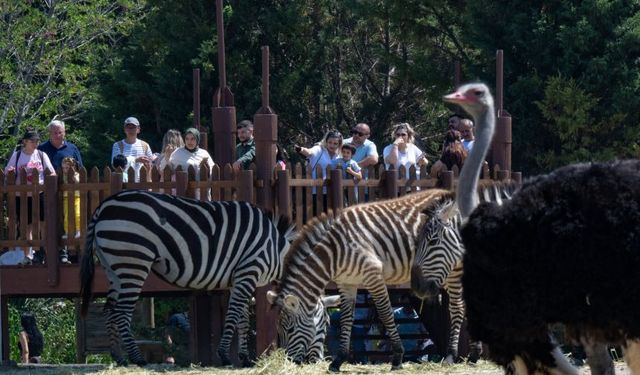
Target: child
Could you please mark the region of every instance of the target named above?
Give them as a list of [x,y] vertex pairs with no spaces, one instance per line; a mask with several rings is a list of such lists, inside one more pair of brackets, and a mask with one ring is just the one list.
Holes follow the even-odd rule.
[[128,161],[127,157],[122,154],[115,155],[112,161],[112,165],[114,169],[121,168],[123,172],[122,179],[123,179],[123,183],[127,183],[128,181],[128,175],[127,171],[128,167]]
[[351,178],[357,181],[362,178],[361,168],[359,167],[358,163],[352,160],[353,154],[355,154],[356,150],[355,146],[347,143],[342,145],[341,150],[341,154],[342,156],[332,161],[332,167],[335,168],[338,166],[341,166],[343,171],[343,178]]
[[[78,163],[76,159],[70,156],[68,156],[63,158],[61,166],[63,171],[62,178],[64,184],[75,184],[79,183]],[[80,198],[79,191],[74,191],[74,211],[75,233],[74,238],[80,238]],[[64,230],[65,234],[61,237],[67,240],[69,233],[69,222],[68,191],[64,191],[63,196],[63,216]],[[61,263],[66,264],[70,264],[66,247],[61,251]]]

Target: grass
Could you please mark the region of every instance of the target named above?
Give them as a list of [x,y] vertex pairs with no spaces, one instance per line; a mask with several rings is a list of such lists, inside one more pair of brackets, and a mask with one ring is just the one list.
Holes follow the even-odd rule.
[[[141,368],[136,366],[122,367],[95,365],[85,365],[51,366],[43,365],[27,366],[15,368],[1,368],[2,375],[24,375],[28,374],[47,375],[60,374],[64,375],[79,374],[114,375],[144,374],[181,375],[303,375],[328,375],[328,362],[299,366],[288,360],[283,350],[277,350],[270,355],[260,358],[253,368],[239,369],[192,366],[188,368],[181,368],[168,365],[155,364]],[[433,363],[421,364],[406,363],[401,370],[393,371],[394,375],[414,374],[441,375],[455,374],[476,375],[497,375],[503,373],[497,366],[485,361],[481,361],[474,367],[462,364],[447,366]],[[342,366],[342,374],[390,374],[390,363],[376,365],[356,365],[346,364]]]

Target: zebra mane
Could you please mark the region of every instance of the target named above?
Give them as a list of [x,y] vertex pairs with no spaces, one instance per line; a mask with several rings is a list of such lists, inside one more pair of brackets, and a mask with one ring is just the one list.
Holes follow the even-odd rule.
[[[316,244],[322,240],[333,224],[335,220],[335,215],[330,209],[325,215],[325,213],[313,218],[303,226],[301,230],[297,232],[283,263],[283,269],[285,273],[281,276],[283,281],[286,276],[286,273],[292,263],[299,257],[306,258],[307,255],[312,252]],[[279,293],[281,283],[277,283],[275,290]]]
[[273,220],[275,224],[276,222],[276,227],[281,236],[287,241],[285,242],[292,243],[296,238],[296,225],[292,222],[288,216],[284,215],[279,215]]

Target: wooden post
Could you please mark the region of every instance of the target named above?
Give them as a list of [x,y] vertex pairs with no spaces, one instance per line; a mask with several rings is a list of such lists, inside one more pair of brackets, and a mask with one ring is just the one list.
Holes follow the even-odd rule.
[[511,179],[519,185],[523,184],[522,183],[522,172],[512,172],[511,177]]
[[263,46],[261,50],[262,52],[262,106],[254,116],[254,136],[256,144],[256,156],[255,160],[257,168],[256,174],[258,180],[263,181],[263,185],[257,189],[257,197],[256,201],[257,205],[266,211],[274,211],[273,190],[273,173],[275,165],[276,151],[276,144],[278,136],[278,117],[271,109],[269,105],[269,46]]
[[344,205],[344,195],[342,169],[337,168],[330,170],[329,175],[329,189],[328,193],[330,196],[331,207],[333,211],[336,215],[341,211]]
[[[8,298],[4,297],[0,292],[0,338],[1,352],[0,365],[4,365],[9,361],[10,355],[9,339],[8,335],[9,331],[8,308]],[[3,271],[0,267],[0,273]],[[0,284],[0,288],[2,287]]]
[[200,130],[199,147],[200,147],[206,150],[208,149],[208,132],[206,128],[201,125],[200,110],[200,68],[194,68],[193,71],[193,128]]
[[441,173],[441,177],[443,185],[442,189],[453,190],[454,188],[454,172],[452,171],[442,171]]
[[[276,172],[277,191],[278,197],[278,211],[279,215],[288,217],[290,219],[292,218],[291,213],[292,212],[291,207],[290,180],[288,171],[284,170],[280,170]],[[302,215],[301,211],[298,215]]]
[[123,184],[122,173],[118,171],[116,172],[112,172],[110,180],[110,195],[112,195],[122,191],[123,188]]
[[216,20],[218,44],[218,60],[219,86],[214,95],[212,112],[214,141],[214,161],[222,167],[235,161],[236,117],[233,94],[226,85],[225,51],[224,50],[224,31],[222,7],[222,0],[216,0]]
[[241,170],[239,177],[237,193],[237,200],[242,201],[253,203],[253,194],[254,190],[253,185],[253,170]]
[[496,131],[492,142],[489,165],[499,165],[501,170],[511,170],[512,127],[511,116],[503,107],[504,101],[504,90],[503,69],[504,65],[503,56],[503,50],[498,50],[496,57],[496,109],[497,113],[496,124]]
[[382,180],[384,183],[384,190],[386,198],[396,198],[398,195],[398,171],[392,168],[392,169],[383,171],[383,175]]
[[[58,241],[61,237],[59,230],[58,222],[60,219],[60,215],[58,215],[58,179],[57,175],[47,175],[45,178],[45,189],[44,198],[46,218],[46,237],[44,245],[45,247],[48,278],[48,285],[54,287],[58,285],[59,279],[59,266]],[[73,191],[70,191],[70,197],[73,197]],[[34,205],[36,204],[34,195]]]
[[505,181],[509,179],[510,177],[510,171],[508,170],[502,170],[502,169],[497,172],[497,179],[500,181]]
[[456,88],[460,86],[461,80],[461,65],[460,61],[456,60],[454,63],[454,88]]

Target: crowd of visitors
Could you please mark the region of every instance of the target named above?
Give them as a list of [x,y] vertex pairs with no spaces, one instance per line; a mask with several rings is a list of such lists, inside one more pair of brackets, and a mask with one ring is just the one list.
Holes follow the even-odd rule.
[[[398,123],[390,128],[390,142],[379,155],[377,145],[371,139],[371,129],[367,123],[358,123],[350,129],[351,137],[344,139],[342,133],[335,129],[327,131],[319,142],[308,147],[294,144],[294,150],[308,162],[312,178],[326,178],[327,167],[341,168],[344,179],[352,179],[355,184],[368,179],[369,167],[382,162],[387,169],[405,167],[408,180],[411,166],[415,166],[418,179],[420,167],[430,164],[425,154],[416,144],[416,133],[409,123]],[[114,143],[111,150],[111,165],[115,168],[121,168],[123,182],[128,184],[130,169],[136,182],[140,181],[142,166],[146,169],[146,179],[151,180],[151,167],[156,166],[162,173],[167,167],[172,171],[179,167],[186,171],[191,165],[199,170],[203,166],[211,170],[215,164],[210,154],[200,147],[200,131],[194,128],[186,129],[183,133],[173,128],[164,134],[160,153],[153,153],[151,146],[139,137],[141,130],[141,123],[136,117],[130,116],[123,121],[124,138]],[[79,147],[66,140],[66,124],[59,119],[55,119],[47,125],[49,140],[40,144],[40,135],[35,129],[27,129],[5,167],[5,172],[25,170],[26,183],[31,184],[37,175],[39,183],[43,183],[45,174],[60,174],[63,184],[78,183],[79,170],[84,167]],[[467,153],[473,147],[474,137],[472,121],[455,114],[448,117],[448,128],[441,156],[431,168],[431,176],[437,178],[444,169],[461,168]],[[255,162],[256,152],[253,122],[244,119],[237,124],[236,160],[231,165],[236,172],[248,168]],[[66,191],[63,200],[63,212],[64,220],[63,239],[80,237],[80,198],[78,190],[70,197]],[[0,264],[16,264],[16,259],[20,258],[19,263],[28,264],[42,261],[44,257],[38,257],[38,249],[29,248],[15,248],[23,254],[0,254]],[[33,203],[39,205],[39,220],[44,221],[45,211],[42,194],[35,198],[30,192],[22,199],[27,198],[28,221],[24,235],[18,234],[27,240],[33,238]],[[322,199],[316,198],[318,188],[314,186],[310,189],[313,196],[313,213],[318,214],[317,202],[322,202],[322,209],[327,210],[326,186],[322,186]],[[279,169],[286,169],[288,161],[285,148],[276,145],[276,164]],[[64,247],[59,255],[62,263],[70,262]],[[69,199],[73,199],[74,217],[69,219]],[[19,222],[21,205],[19,195],[16,199],[16,208]],[[73,233],[70,233],[69,220],[74,220]],[[363,198],[357,201],[368,201],[368,187]],[[39,225],[40,236],[44,237],[44,225]],[[16,180],[19,184],[22,173],[16,173]],[[196,179],[200,179],[200,173],[196,173]]]

